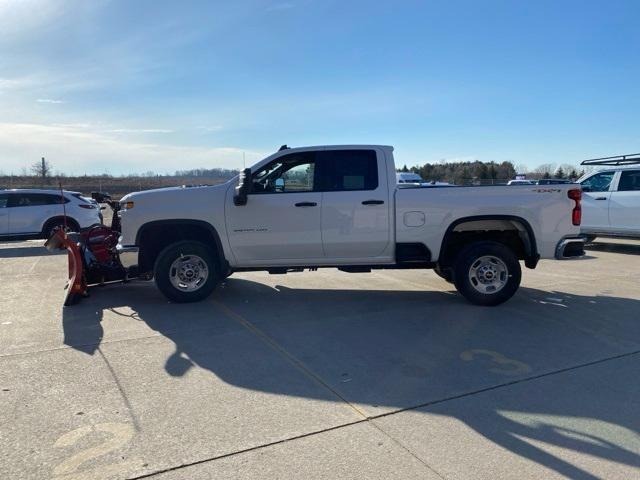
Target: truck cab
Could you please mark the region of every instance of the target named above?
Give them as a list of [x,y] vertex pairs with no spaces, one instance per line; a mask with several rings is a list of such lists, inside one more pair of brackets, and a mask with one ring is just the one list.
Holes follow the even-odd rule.
[[328,147],[320,150],[288,149],[276,158],[263,161],[251,169],[251,186],[244,205],[234,205],[235,190],[229,188],[226,198],[226,228],[229,242],[236,264],[243,267],[266,265],[318,265],[368,262],[393,263],[393,216],[390,183],[396,184],[394,167],[387,162],[387,152],[391,152],[390,147]]

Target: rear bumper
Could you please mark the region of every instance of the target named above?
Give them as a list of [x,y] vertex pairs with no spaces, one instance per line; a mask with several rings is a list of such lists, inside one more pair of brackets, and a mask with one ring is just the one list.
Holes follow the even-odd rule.
[[118,244],[116,247],[119,257],[120,261],[122,265],[125,269],[129,269],[138,265],[139,247],[135,246],[129,246]]
[[580,257],[585,255],[584,249],[585,239],[582,237],[566,237],[559,241],[556,247],[555,256],[556,259],[564,259],[575,258]]

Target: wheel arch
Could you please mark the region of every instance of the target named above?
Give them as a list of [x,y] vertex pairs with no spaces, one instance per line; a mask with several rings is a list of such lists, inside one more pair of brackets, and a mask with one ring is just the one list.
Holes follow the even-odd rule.
[[[528,268],[535,268],[539,259],[535,235],[533,229],[528,221],[522,217],[509,215],[479,215],[464,217],[457,219],[450,224],[445,233],[442,240],[438,261],[440,265],[449,266],[458,250],[471,241],[488,240],[500,241],[503,236],[503,243],[508,245],[515,241],[512,234],[505,237],[504,232],[516,232],[521,245],[522,251],[518,253]],[[466,238],[453,240],[461,236]]]
[[68,215],[66,217],[63,215],[56,215],[49,218],[44,221],[42,225],[41,232],[44,235],[52,223],[57,223],[58,221],[65,222],[65,218],[68,226],[77,226],[76,230],[80,230],[80,223],[74,218]]
[[229,267],[225,257],[221,239],[215,227],[208,222],[202,220],[188,219],[163,219],[144,223],[138,230],[136,234],[135,243],[140,249],[139,256],[139,271],[143,273],[153,271],[154,265],[158,255],[163,249],[172,244],[181,241],[198,241],[212,248],[215,253],[221,273],[227,271]]

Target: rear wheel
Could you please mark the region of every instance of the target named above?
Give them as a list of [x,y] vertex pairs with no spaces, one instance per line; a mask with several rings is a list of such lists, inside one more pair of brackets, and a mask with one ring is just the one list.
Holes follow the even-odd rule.
[[454,283],[458,291],[470,302],[478,305],[491,306],[501,304],[513,296],[519,287],[521,279],[521,269],[518,259],[512,250],[504,244],[488,241],[471,243],[460,251],[454,263]]
[[44,238],[51,238],[51,236],[59,230],[63,230],[67,232],[78,232],[80,228],[77,222],[71,218],[67,218],[65,223],[64,218],[55,218],[48,221],[43,229],[43,234]]
[[220,278],[214,252],[204,244],[197,242],[184,241],[170,245],[161,252],[156,261],[154,273],[156,285],[167,298],[178,303],[197,302],[209,296],[219,282]]

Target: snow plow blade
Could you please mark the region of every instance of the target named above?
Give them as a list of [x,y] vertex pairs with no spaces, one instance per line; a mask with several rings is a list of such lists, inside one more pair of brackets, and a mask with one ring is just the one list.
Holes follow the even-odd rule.
[[61,229],[57,231],[46,241],[44,246],[50,251],[61,250],[67,250],[68,254],[68,272],[69,278],[66,288],[66,293],[64,301],[64,306],[69,306],[75,304],[83,297],[88,296],[88,288],[85,275],[80,245],[80,234],[76,233],[68,233]]

